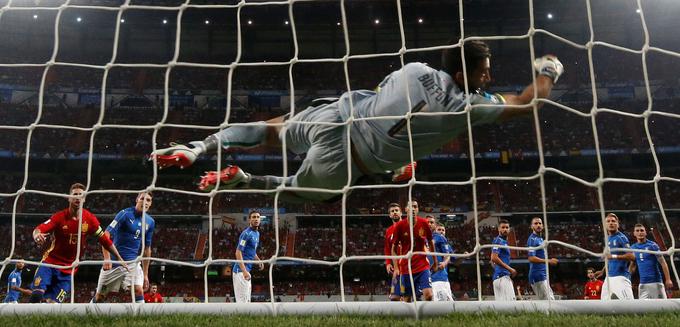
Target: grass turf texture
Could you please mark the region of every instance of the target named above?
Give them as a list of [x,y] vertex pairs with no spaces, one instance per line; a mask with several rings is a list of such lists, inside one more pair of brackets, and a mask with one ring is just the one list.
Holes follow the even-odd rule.
[[474,315],[470,314],[455,314],[439,317],[430,317],[419,320],[397,317],[367,316],[281,316],[277,317],[265,316],[240,316],[194,315],[185,314],[177,315],[117,316],[75,316],[71,315],[49,316],[30,315],[26,316],[0,316],[0,324],[4,326],[57,326],[61,327],[74,326],[82,327],[99,326],[141,326],[145,327],[160,326],[265,326],[290,326],[294,327],[309,326],[341,326],[345,327],[366,326],[460,326],[471,327],[480,326],[484,327],[497,326],[509,327],[520,326],[567,326],[571,327],[582,326],[663,326],[680,326],[680,313],[664,313],[641,315],[546,315],[533,313],[509,315],[487,314]]

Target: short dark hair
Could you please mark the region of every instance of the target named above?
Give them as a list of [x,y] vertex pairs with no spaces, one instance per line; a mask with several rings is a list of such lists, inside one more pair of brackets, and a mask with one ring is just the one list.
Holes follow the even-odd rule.
[[401,209],[401,206],[397,203],[390,203],[388,206],[388,211],[390,208],[397,207]]
[[252,215],[258,213],[256,214],[263,215],[257,210],[251,210],[248,214],[248,219],[250,219]]
[[505,219],[499,219],[498,225],[507,224],[509,225],[509,221]]
[[75,183],[70,186],[69,192],[71,192],[75,189],[80,189],[85,190],[86,186],[81,183]]
[[587,272],[592,270],[594,272],[597,270],[593,267],[587,267],[586,270]]
[[[477,68],[480,60],[492,57],[491,56],[490,48],[485,42],[477,40],[471,40],[473,41],[468,41],[464,44],[465,66],[468,74]],[[443,49],[442,56],[442,70],[446,72],[453,77],[458,72],[463,72],[461,53],[461,49],[457,47],[452,48]]]
[[432,218],[436,220],[436,218],[432,215],[426,215],[425,218],[427,219]]
[[635,224],[634,228],[641,227],[646,229],[646,228],[642,223],[638,223],[636,224]]

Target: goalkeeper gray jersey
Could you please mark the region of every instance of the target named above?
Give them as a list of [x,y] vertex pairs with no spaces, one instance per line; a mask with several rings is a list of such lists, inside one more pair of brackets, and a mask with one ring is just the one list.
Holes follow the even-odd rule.
[[[457,86],[450,75],[445,72],[436,70],[422,63],[411,63],[387,76],[380,84],[377,92],[363,90],[349,92],[342,95],[337,103],[343,120],[350,118],[350,96],[353,104],[354,119],[404,115],[409,112],[434,113],[464,112],[466,96],[470,97],[471,104],[503,104],[505,100],[499,95],[492,95],[485,93],[476,93],[465,95]],[[351,139],[364,164],[374,174],[398,168],[411,161],[408,130],[405,119],[374,119],[354,121],[351,127]],[[444,115],[431,115],[411,116],[411,137],[413,145],[414,159],[418,160],[430,154],[468,129],[466,114]],[[472,126],[494,122],[503,110],[502,106],[474,107],[470,113]]]

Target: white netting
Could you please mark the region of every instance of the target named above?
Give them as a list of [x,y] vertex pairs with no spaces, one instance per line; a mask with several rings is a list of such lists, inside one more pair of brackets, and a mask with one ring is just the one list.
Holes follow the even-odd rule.
[[[54,44],[51,57],[42,64],[0,64],[8,68],[43,67],[38,96],[38,109],[35,121],[27,126],[1,124],[0,129],[27,131],[23,183],[16,192],[2,193],[1,197],[14,198],[12,209],[11,247],[8,256],[3,262],[2,271],[14,262],[14,245],[17,238],[16,221],[21,196],[32,194],[66,198],[65,194],[28,188],[31,142],[34,131],[45,128],[90,132],[87,166],[87,194],[135,194],[142,190],[168,192],[209,199],[208,220],[207,259],[197,262],[178,261],[171,258],[151,258],[156,262],[203,269],[205,302],[209,301],[208,268],[212,265],[230,265],[237,261],[230,259],[216,259],[213,255],[217,241],[213,236],[213,204],[218,196],[226,194],[274,193],[274,225],[275,251],[273,257],[262,261],[269,264],[269,290],[270,304],[255,304],[251,307],[239,306],[234,311],[270,314],[300,312],[298,307],[275,304],[274,275],[276,265],[290,260],[312,265],[339,266],[340,300],[346,302],[344,266],[355,261],[386,259],[381,255],[348,255],[347,222],[349,191],[355,190],[407,188],[410,202],[415,186],[471,186],[475,235],[474,250],[467,254],[449,255],[456,258],[474,258],[476,262],[477,297],[481,301],[483,289],[480,252],[492,246],[481,243],[477,194],[479,182],[526,181],[539,181],[541,200],[540,212],[546,227],[546,241],[541,248],[547,251],[548,245],[558,245],[601,258],[610,252],[606,245],[602,252],[595,252],[563,241],[550,239],[545,176],[549,172],[568,180],[596,190],[600,216],[605,220],[604,184],[620,182],[653,185],[658,208],[671,242],[667,250],[658,253],[670,257],[675,282],[680,283],[674,261],[675,239],[661,199],[659,182],[679,183],[680,179],[662,176],[660,164],[650,131],[650,119],[657,117],[680,118],[679,114],[652,109],[653,98],[647,70],[647,55],[652,52],[677,57],[680,53],[652,46],[641,0],[636,2],[644,36],[642,49],[632,49],[597,40],[594,32],[590,0],[585,1],[589,39],[583,45],[541,28],[536,28],[534,1],[528,1],[529,28],[524,35],[501,36],[468,36],[465,32],[464,16],[465,3],[461,0],[458,4],[460,31],[457,43],[427,47],[408,47],[402,1],[395,1],[401,46],[398,51],[366,54],[352,54],[345,0],[339,2],[344,54],[341,58],[300,59],[294,5],[313,1],[242,1],[224,5],[209,5],[195,4],[188,0],[176,6],[138,5],[129,0],[120,5],[83,5],[70,0],[57,5],[27,5],[23,2],[10,0],[0,10],[0,21],[9,13],[17,11],[56,12],[54,24]],[[537,109],[533,114],[539,165],[534,174],[523,177],[478,175],[475,144],[469,112],[474,109],[468,101],[465,111],[453,114],[466,115],[468,127],[468,149],[471,174],[469,180],[454,182],[419,180],[417,174],[405,185],[349,185],[341,190],[309,189],[282,186],[274,190],[222,190],[206,193],[156,186],[159,178],[158,169],[153,168],[153,178],[146,189],[90,189],[93,170],[95,136],[101,129],[134,129],[153,130],[152,143],[155,151],[159,132],[163,128],[188,128],[207,131],[245,124],[231,122],[234,70],[245,67],[288,66],[291,116],[302,109],[296,107],[294,72],[296,65],[308,63],[339,63],[343,65],[344,81],[347,90],[352,89],[349,63],[354,60],[398,56],[402,66],[406,63],[405,55],[448,48],[463,48],[466,41],[475,40],[495,41],[508,40],[528,40],[531,63],[537,56],[534,47],[536,35],[546,36],[587,52],[593,106],[589,112],[583,112],[550,99],[534,99],[528,107],[536,108],[539,103],[549,104],[567,113],[590,119],[597,163],[597,176],[592,182],[546,164],[541,131],[543,126]],[[279,233],[279,195],[284,191],[302,190],[341,194],[342,249],[338,260],[316,260],[305,258],[280,256],[282,243]],[[140,67],[165,69],[162,102],[162,117],[153,125],[105,124],[107,77],[112,69],[121,67]],[[41,123],[50,69],[57,66],[75,67],[103,70],[98,120],[90,128]],[[227,70],[227,96],[225,121],[218,126],[168,123],[171,96],[170,77],[173,70],[182,67],[217,69]],[[596,117],[605,113],[644,120],[645,135],[650,147],[655,173],[652,179],[638,179],[605,177]],[[236,59],[230,64],[210,64],[180,61],[183,14],[190,9],[236,9]],[[593,54],[595,45],[641,56],[648,107],[640,114],[598,107],[598,91]],[[117,58],[124,13],[134,10],[165,11],[176,15],[174,46],[170,61],[164,64],[134,63],[119,63]],[[113,38],[113,51],[107,63],[103,65],[59,61],[62,15],[72,9],[115,12],[117,16]],[[278,62],[245,62],[241,61],[243,38],[243,9],[258,6],[287,6],[289,15],[286,24],[291,27],[293,48],[291,60]],[[567,307],[577,311],[612,311],[609,305],[562,304],[548,302],[527,304],[486,304],[481,303],[432,306],[434,312],[493,310],[506,306],[512,310],[560,311]],[[385,313],[406,312],[417,316],[427,310],[427,306],[398,304],[381,304],[359,309],[341,304],[319,308],[319,312],[367,312],[374,310]],[[431,115],[433,113],[410,113],[404,116],[362,118],[367,120],[380,119],[397,119]],[[284,137],[282,156],[284,177],[290,170]],[[673,307],[675,301],[645,305],[643,309]],[[111,312],[130,312],[141,309],[122,305],[112,307]],[[102,265],[102,260],[75,260],[74,265]],[[637,304],[623,303],[617,306],[622,310],[642,310]],[[218,171],[224,166],[223,154],[220,149],[216,157]],[[352,107],[350,118],[346,122],[348,139],[354,116]],[[32,308],[5,308],[3,314]],[[527,251],[527,247],[509,246],[514,250]],[[351,155],[348,150],[348,169],[351,175]],[[152,308],[145,312],[160,312],[167,309]],[[202,309],[182,307],[189,312]],[[411,147],[411,161],[417,160]],[[72,289],[71,303],[76,295]],[[412,259],[412,252],[404,257]]]

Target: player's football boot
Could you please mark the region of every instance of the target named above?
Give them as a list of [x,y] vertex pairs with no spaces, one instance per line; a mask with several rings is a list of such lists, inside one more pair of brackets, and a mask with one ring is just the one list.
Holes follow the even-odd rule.
[[413,162],[409,164],[394,171],[392,178],[392,181],[396,183],[407,181],[411,179],[412,178],[417,166],[417,162]]
[[205,172],[198,185],[198,189],[205,192],[211,192],[216,186],[219,177],[221,188],[233,188],[239,185],[239,184],[247,182],[249,177],[244,171],[237,166],[233,165],[230,165],[219,172],[213,171]]
[[185,145],[183,144],[171,143],[169,148],[158,149],[150,154],[149,160],[152,161],[155,156],[159,168],[163,168],[177,166],[181,169],[192,165],[201,153],[201,150],[197,147],[191,144]]

